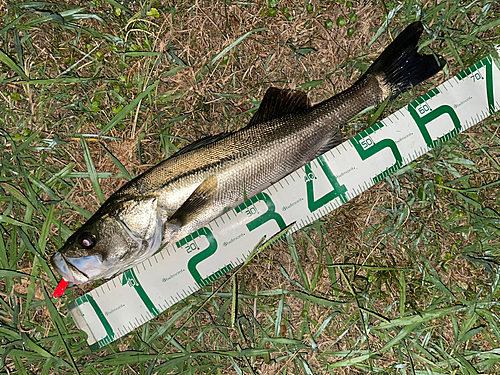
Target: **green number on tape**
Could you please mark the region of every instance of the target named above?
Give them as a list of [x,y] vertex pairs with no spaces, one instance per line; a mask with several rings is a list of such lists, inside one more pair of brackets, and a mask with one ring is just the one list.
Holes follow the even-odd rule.
[[270,220],[274,220],[278,225],[281,231],[287,226],[282,218],[279,214],[275,212],[275,205],[269,195],[265,193],[260,193],[245,202],[234,209],[238,213],[239,213],[252,206],[259,201],[264,201],[267,207],[267,211],[255,219],[248,223],[246,225],[249,231],[252,231],[259,227]]
[[122,285],[128,285],[131,287],[133,287],[149,311],[153,316],[157,316],[161,313],[158,311],[140,283],[135,273],[134,269],[129,269],[123,273]]
[[347,191],[345,185],[340,185],[325,160],[322,154],[317,160],[320,166],[331,185],[334,189],[315,201],[313,182],[316,178],[316,177],[312,171],[311,163],[306,164],[305,168],[306,178],[307,201],[309,210],[311,213],[322,207],[336,198],[340,197],[342,204],[346,203],[347,199],[345,195]]
[[94,299],[91,294],[86,294],[75,301],[78,306],[82,305],[84,303],[90,303],[103,327],[105,329],[106,335],[105,337],[99,340],[91,346],[91,350],[95,350],[106,345],[114,340],[115,335],[111,326],[106,317],[99,306]]
[[486,81],[487,95],[488,105],[490,113],[490,115],[494,114],[496,111],[493,90],[493,63],[492,58],[493,57],[489,56],[485,59],[484,59],[486,67]]
[[[416,123],[428,147],[433,149],[441,141],[446,141],[457,135],[461,130],[461,123],[456,113],[451,106],[445,105],[440,106],[421,117],[418,113],[415,107],[420,106],[419,102],[414,102],[408,105],[408,110]],[[426,126],[430,122],[445,114],[447,114],[451,119],[454,125],[454,129],[436,140],[432,140],[431,136]],[[425,109],[424,113],[431,109],[424,102]]]
[[193,241],[200,236],[205,236],[209,243],[208,247],[195,255],[188,261],[188,269],[194,279],[199,286],[202,287],[208,284],[224,274],[233,268],[231,264],[229,264],[205,278],[202,277],[196,267],[202,262],[214,254],[218,247],[217,241],[210,230],[205,227],[198,230],[176,243],[177,248],[180,248],[191,243],[194,246],[187,246],[191,249],[199,249],[199,246]]
[[[357,135],[350,140],[360,156],[362,160],[365,160],[386,148],[389,148],[392,152],[396,162],[391,166],[387,167],[387,169],[373,178],[374,183],[375,183],[381,180],[391,173],[402,167],[402,158],[399,150],[395,142],[391,139],[384,139],[376,143],[374,143],[369,135],[383,126],[381,123],[377,123],[370,128]],[[366,143],[366,137],[371,141]]]
[[487,99],[490,115],[496,113],[496,107],[494,98],[493,65],[493,60],[491,56],[489,56],[456,75],[459,80],[466,78],[472,78],[474,82],[478,81],[483,79],[481,73],[477,71],[485,65],[486,71],[486,85]]

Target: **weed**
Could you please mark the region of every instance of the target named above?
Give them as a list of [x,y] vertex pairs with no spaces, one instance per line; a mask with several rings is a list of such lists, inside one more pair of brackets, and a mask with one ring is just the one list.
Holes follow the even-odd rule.
[[[179,1],[172,4],[113,0],[84,2],[76,0],[65,3],[8,2],[1,5],[0,138],[0,277],[0,363],[6,373],[67,374],[266,373],[427,373],[499,373],[499,274],[500,220],[498,114],[429,152],[329,215],[267,249],[229,278],[214,282],[141,327],[96,352],[91,352],[68,312],[67,304],[93,287],[72,287],[61,300],[50,300],[50,291],[58,281],[46,259],[122,184],[186,144],[204,136],[243,127],[268,86],[308,89],[314,103],[347,88],[401,28],[416,19],[423,19],[426,29],[422,44],[445,56],[449,64],[444,76],[450,76],[491,53],[500,38],[500,5],[494,1],[352,1],[302,2],[287,0],[259,2],[233,1],[207,2]],[[402,96],[384,109],[385,115],[435,85],[435,81]],[[350,136],[383,114],[375,109],[362,116],[345,131]]]

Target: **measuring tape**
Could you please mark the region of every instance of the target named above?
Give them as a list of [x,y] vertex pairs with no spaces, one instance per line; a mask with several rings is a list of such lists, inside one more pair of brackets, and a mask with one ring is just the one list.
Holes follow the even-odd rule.
[[152,319],[168,308],[244,262],[255,246],[266,235],[266,239],[295,222],[290,232],[295,231],[331,212],[401,167],[486,118],[500,109],[500,69],[490,55],[398,111],[284,178],[269,188],[174,244],[170,244],[161,252],[70,303],[69,310],[79,328],[88,334],[88,342],[92,350],[105,346]]

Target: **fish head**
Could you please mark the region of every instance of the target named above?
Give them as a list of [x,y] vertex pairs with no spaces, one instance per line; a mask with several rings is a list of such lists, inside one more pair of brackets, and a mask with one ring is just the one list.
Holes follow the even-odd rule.
[[51,264],[65,280],[77,285],[84,284],[94,280],[110,278],[144,260],[155,252],[160,247],[163,233],[163,227],[160,215],[157,213],[155,200],[150,200],[146,202],[121,202],[120,209],[106,210],[104,206],[70,237],[59,251],[51,257]]

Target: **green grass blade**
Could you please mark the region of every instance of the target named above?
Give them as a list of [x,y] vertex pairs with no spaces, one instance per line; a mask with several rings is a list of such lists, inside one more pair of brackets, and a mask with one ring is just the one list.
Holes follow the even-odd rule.
[[413,331],[420,325],[420,321],[416,323],[412,324],[406,326],[401,330],[399,332],[396,336],[384,345],[384,347],[380,350],[381,352],[385,352],[396,345],[402,340],[406,338],[413,333]]
[[295,242],[291,234],[287,236],[287,241],[292,258],[296,266],[304,287],[307,291],[310,291],[310,283],[299,258]]
[[372,45],[387,29],[392,19],[401,8],[403,8],[404,4],[399,4],[391,10],[387,16],[385,21],[383,23],[378,29],[373,37],[370,41],[368,45]]
[[0,185],[14,197],[19,201],[23,203],[24,205],[29,206],[34,210],[35,208],[25,195],[18,189],[15,187],[9,184],[5,183],[0,183]]
[[252,30],[246,33],[242,36],[235,40],[235,41],[225,48],[211,60],[211,65],[213,65],[219,60],[227,53],[235,47],[249,36],[253,34],[254,33],[256,33],[267,30],[266,26],[265,28],[260,28]]
[[34,228],[33,225],[25,223],[19,221],[4,215],[0,215],[0,223],[6,224],[19,226],[21,227]]
[[59,78],[45,79],[38,79],[30,80],[27,78],[23,81],[16,82],[20,84],[41,85],[45,86],[57,84],[64,85],[68,85],[77,83],[78,84],[84,84],[92,80],[88,78],[72,77],[57,77]]
[[62,335],[63,333],[67,334],[66,328],[57,310],[52,302],[51,298],[43,286],[43,293],[45,301],[47,307],[58,336],[70,362],[70,367],[74,370],[76,374],[80,374],[72,355]]
[[126,7],[118,2],[114,0],[104,0],[113,7],[118,8],[124,11],[129,14],[132,12]]
[[133,111],[136,106],[141,102],[143,98],[150,94],[158,85],[161,81],[157,80],[149,86],[134,99],[130,103],[123,107],[107,125],[103,128],[99,134],[100,137],[106,134],[122,120]]
[[39,278],[22,272],[6,269],[0,269],[0,277],[4,278],[11,277],[9,278],[19,277],[23,277],[32,278],[36,280],[43,280]]
[[15,63],[11,58],[2,51],[0,51],[0,61],[4,63],[4,64],[15,72],[23,79],[26,81],[29,81],[29,78],[25,73],[22,68]]
[[105,199],[104,195],[102,192],[99,182],[99,180],[96,169],[87,144],[86,140],[82,137],[80,138],[83,150],[84,157],[91,182],[100,204],[104,203]]
[[100,142],[100,145],[105,151],[112,160],[113,162],[123,175],[129,180],[131,180],[133,177],[126,169],[123,165],[104,144]]
[[4,239],[4,234],[0,232],[1,233],[0,238],[0,267],[4,268],[8,268],[9,266],[9,262],[7,256],[7,250]]
[[367,354],[359,356],[342,360],[329,364],[329,366],[328,367],[333,369],[336,368],[351,366],[352,365],[363,362],[369,359],[374,355],[371,354]]
[[[45,253],[45,249],[50,230],[55,209],[55,205],[50,205],[50,207],[44,221],[38,242],[38,248],[40,252],[40,256],[34,258],[32,270],[31,275],[37,278],[40,274],[40,269],[43,263],[47,264],[43,257]],[[36,285],[35,280],[31,279],[28,288],[26,299],[26,311],[28,311],[35,292]]]
[[441,318],[447,315],[449,315],[461,310],[465,308],[459,304],[455,306],[445,307],[443,308],[426,311],[418,315],[408,316],[406,317],[393,319],[389,322],[380,324],[377,329],[386,329],[399,326],[412,325],[416,323],[423,323],[435,319]]

